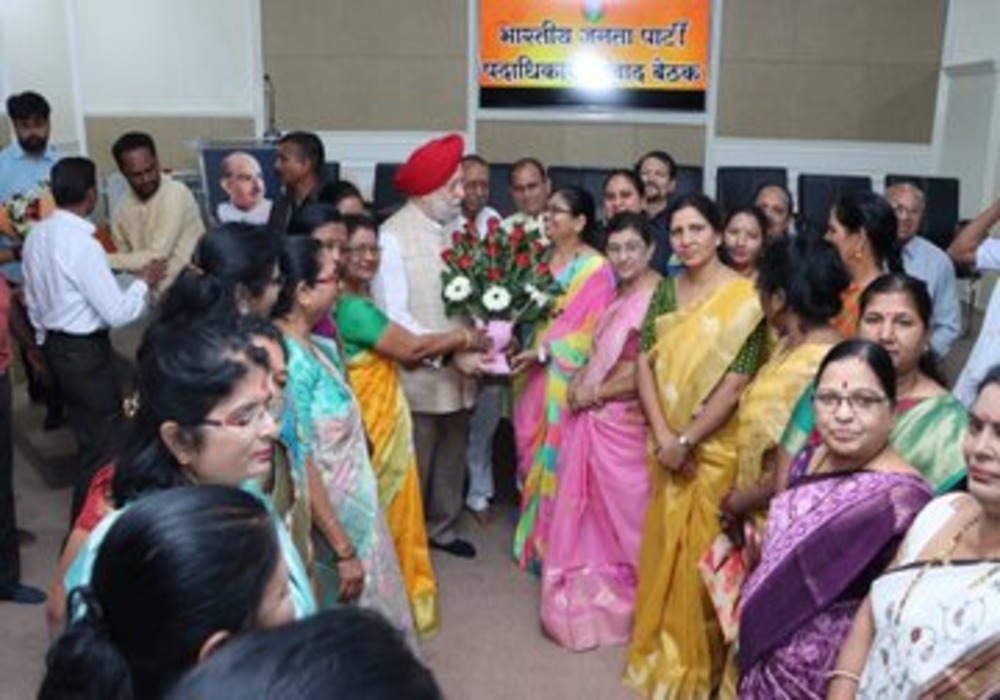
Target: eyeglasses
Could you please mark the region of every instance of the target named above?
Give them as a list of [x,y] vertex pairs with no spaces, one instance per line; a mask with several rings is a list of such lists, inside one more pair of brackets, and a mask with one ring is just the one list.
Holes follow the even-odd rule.
[[855,392],[848,394],[840,394],[834,391],[821,391],[814,394],[813,401],[817,410],[826,413],[835,413],[845,401],[850,410],[856,415],[860,413],[869,413],[889,399],[885,396],[871,392]]
[[646,244],[636,241],[631,241],[623,244],[611,243],[606,244],[606,252],[608,256],[624,254],[633,255],[643,252],[646,248]]
[[560,214],[566,214],[568,215],[572,213],[568,208],[560,207],[552,205],[547,205],[544,211],[550,215],[554,216]]
[[271,401],[250,406],[222,419],[205,418],[201,421],[201,425],[212,427],[244,429],[254,427],[259,429],[267,418],[274,420],[271,410]]
[[379,256],[382,250],[381,245],[375,244],[358,244],[345,247],[344,251],[350,255],[363,256],[367,254],[374,256]]
[[921,215],[924,209],[916,207],[910,208],[901,204],[893,205],[893,209],[897,216],[906,216],[917,217]]

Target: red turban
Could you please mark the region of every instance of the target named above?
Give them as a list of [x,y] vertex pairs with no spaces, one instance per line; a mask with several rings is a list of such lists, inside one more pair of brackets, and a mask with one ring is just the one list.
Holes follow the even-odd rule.
[[456,133],[431,141],[417,148],[395,174],[394,183],[397,189],[406,196],[421,196],[431,193],[444,185],[459,166],[464,150],[464,139]]

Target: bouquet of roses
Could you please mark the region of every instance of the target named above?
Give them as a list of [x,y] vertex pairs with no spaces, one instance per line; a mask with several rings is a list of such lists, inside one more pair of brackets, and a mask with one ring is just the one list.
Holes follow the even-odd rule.
[[511,371],[505,355],[516,321],[535,322],[547,316],[561,290],[550,269],[551,244],[537,223],[502,221],[494,219],[489,222],[488,233],[481,238],[473,223],[452,234],[452,246],[441,254],[446,267],[442,274],[442,292],[447,314],[473,317],[478,325],[485,327],[494,345],[486,370],[499,375]]
[[0,208],[0,233],[18,242],[22,242],[35,224],[49,214],[55,208],[47,188],[40,187],[27,192],[13,194]]
[[538,225],[521,222],[511,224],[492,219],[486,236],[481,238],[473,223],[452,234],[452,246],[441,254],[447,269],[442,273],[443,297],[448,315],[464,315],[483,321],[496,320],[533,322],[545,317],[561,290],[549,267],[551,245]]

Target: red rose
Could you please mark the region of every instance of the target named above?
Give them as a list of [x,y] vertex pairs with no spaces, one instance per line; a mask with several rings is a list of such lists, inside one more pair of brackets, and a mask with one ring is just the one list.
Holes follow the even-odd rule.
[[536,254],[540,254],[545,250],[545,246],[540,240],[536,240],[532,246],[533,250]]
[[462,255],[458,260],[458,265],[461,269],[466,270],[470,269],[473,265],[473,258],[469,255]]
[[538,264],[537,273],[543,276],[551,274],[550,268],[548,264],[544,262]]
[[492,234],[501,226],[501,221],[499,217],[493,217],[489,218],[487,222],[487,229],[488,233]]
[[524,230],[519,227],[514,229],[510,236],[510,241],[513,247],[517,247],[524,240],[525,234]]
[[454,258],[454,252],[450,249],[448,249],[443,252],[441,256],[444,262],[449,265],[451,264]]
[[487,273],[487,277],[489,281],[494,282],[498,281],[502,278],[502,274],[500,270],[496,268],[490,268]]
[[522,253],[517,255],[515,260],[517,267],[524,269],[530,266],[531,260],[529,255],[525,253]]
[[463,239],[461,231],[456,231],[452,233],[452,240],[454,245],[460,245]]
[[499,254],[499,248],[495,245],[489,245],[487,249],[488,256],[491,258],[496,258]]

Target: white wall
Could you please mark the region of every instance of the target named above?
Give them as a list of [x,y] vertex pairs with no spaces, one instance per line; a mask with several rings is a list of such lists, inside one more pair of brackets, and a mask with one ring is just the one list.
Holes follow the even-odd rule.
[[9,94],[30,89],[45,95],[52,106],[52,141],[71,150],[77,150],[82,144],[78,110],[74,97],[70,66],[69,22],[65,0],[0,0],[0,93],[4,101]]
[[259,0],[0,0],[0,95],[31,88],[45,95],[52,105],[53,141],[75,150],[85,150],[85,116],[155,115],[160,116],[256,116],[260,110],[261,65]]
[[163,115],[254,116],[257,76],[255,45],[259,44],[259,30],[256,25],[257,0],[69,0],[77,5],[82,90],[86,115],[156,114]]

